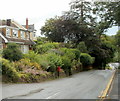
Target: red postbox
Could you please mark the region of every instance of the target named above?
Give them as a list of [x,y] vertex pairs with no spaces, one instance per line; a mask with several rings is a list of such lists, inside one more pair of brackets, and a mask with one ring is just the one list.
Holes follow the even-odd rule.
[[60,66],[58,66],[57,71],[60,72],[60,68],[61,70]]

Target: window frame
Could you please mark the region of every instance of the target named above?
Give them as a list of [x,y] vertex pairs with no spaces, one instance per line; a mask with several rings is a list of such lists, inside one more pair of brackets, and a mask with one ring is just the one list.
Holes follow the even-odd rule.
[[10,28],[6,28],[6,37],[11,37],[11,29]]
[[25,39],[25,32],[21,30],[20,33],[21,39]]
[[[13,38],[18,38],[18,30],[14,29],[13,28],[12,33]],[[16,33],[16,34],[15,35],[15,33]]]

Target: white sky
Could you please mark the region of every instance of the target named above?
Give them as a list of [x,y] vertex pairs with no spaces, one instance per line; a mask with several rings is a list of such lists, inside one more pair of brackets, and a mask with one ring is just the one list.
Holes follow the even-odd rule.
[[[46,19],[52,18],[53,17],[57,15],[57,16],[61,15],[63,11],[68,11],[69,9],[69,4],[71,0],[0,0],[0,5],[1,3],[0,8],[0,19],[13,19],[19,23],[21,24],[25,24],[26,18],[30,19],[29,20],[29,24],[35,24],[35,28],[37,31],[37,35],[40,35],[40,30],[41,26],[43,26]],[[111,32],[111,31],[108,33],[112,34],[116,34],[116,32]]]

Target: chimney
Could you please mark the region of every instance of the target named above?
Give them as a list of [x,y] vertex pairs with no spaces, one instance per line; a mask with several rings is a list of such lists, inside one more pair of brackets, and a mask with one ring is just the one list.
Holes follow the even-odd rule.
[[11,26],[11,19],[7,19],[7,26]]
[[28,25],[28,18],[26,18],[26,28],[27,30],[29,26]]

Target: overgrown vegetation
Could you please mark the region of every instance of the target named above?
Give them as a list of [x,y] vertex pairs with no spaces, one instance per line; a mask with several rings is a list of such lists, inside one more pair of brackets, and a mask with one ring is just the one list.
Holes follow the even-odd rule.
[[[48,42],[44,43],[46,44],[42,43],[41,44],[38,48],[39,44],[34,47],[35,48],[35,51],[29,51],[29,53],[25,54],[21,54],[21,58],[15,58],[13,57],[4,59],[4,58],[1,59],[2,67],[2,73],[3,77],[9,78],[9,80],[7,81],[15,82],[19,81],[24,82],[39,82],[39,78],[48,78],[52,76],[56,77],[57,69],[58,66],[62,67],[61,68],[62,73],[64,73],[67,75],[65,76],[73,75],[71,74],[75,71],[81,71],[82,69],[82,62],[80,61],[81,59],[81,55],[84,53],[81,53],[79,49],[75,48],[66,48],[66,45],[63,43],[61,43],[63,45],[60,45],[60,43],[54,43]],[[14,50],[14,48],[7,48],[2,51],[6,52],[6,50],[9,50],[11,52],[15,51]],[[40,50],[43,45],[44,49],[48,49],[49,50],[39,52],[37,51],[36,50]],[[17,45],[15,44],[8,44],[8,47],[13,47],[18,48],[16,47]],[[17,53],[12,53],[12,56],[15,56],[13,55]],[[91,62],[90,64],[91,66],[93,62]],[[83,59],[82,59],[82,60],[86,61]],[[3,55],[4,57],[4,52]],[[39,43],[38,41],[37,43]]]
[[[66,74],[66,76],[72,75],[75,71],[79,71],[91,69],[93,68],[98,69],[109,69],[111,68],[105,65],[109,63],[110,62],[120,62],[120,31],[115,35],[111,36],[103,34],[107,29],[113,25],[117,25],[120,26],[120,21],[119,16],[118,16],[120,12],[119,8],[120,8],[119,4],[120,2],[111,4],[113,3],[109,2],[110,3],[103,2],[99,2],[91,4],[90,2],[84,2],[84,0],[80,1],[80,0],[78,2],[74,1],[70,3],[70,10],[66,12],[61,16],[53,18],[46,20],[45,24],[41,29],[41,34],[45,35],[45,37],[39,37],[36,41],[36,45],[33,46],[33,50],[28,53],[23,55],[20,50],[18,45],[14,43],[8,43],[7,48],[3,50],[2,56],[4,57],[0,60],[0,65],[2,69],[2,74],[6,77],[11,81],[15,82],[19,81],[28,82],[39,82],[43,77],[43,79],[48,78],[52,76],[56,77],[57,67],[60,66],[61,68],[62,73]],[[95,16],[99,16],[99,20],[95,17]],[[1,74],[1,70],[0,68],[0,72]]]
[[7,48],[3,50],[3,56],[4,58],[9,60],[12,61],[17,61],[21,59],[22,57],[22,52],[20,50],[18,45],[14,43],[8,43]]
[[0,63],[2,63],[2,75],[4,75],[8,78],[10,78],[8,79],[14,82],[17,82],[19,78],[19,74],[14,67],[12,63],[9,62],[11,61],[4,59],[0,59]]
[[90,54],[85,53],[81,53],[80,59],[82,64],[85,66],[88,66],[93,64],[94,62],[94,58],[89,55]]

